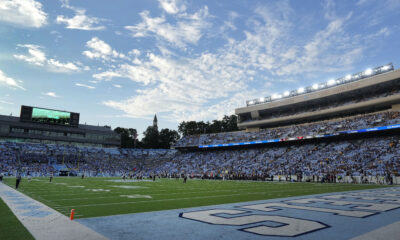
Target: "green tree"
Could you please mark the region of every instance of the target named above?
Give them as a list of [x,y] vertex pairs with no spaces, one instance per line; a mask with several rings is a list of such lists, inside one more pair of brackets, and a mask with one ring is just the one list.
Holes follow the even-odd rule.
[[118,127],[114,129],[114,132],[120,134],[121,138],[121,147],[124,148],[134,148],[137,143],[137,130],[132,128],[126,128]]
[[222,120],[222,126],[225,132],[230,131],[237,131],[239,130],[237,126],[237,121],[238,119],[236,115],[227,116],[225,115]]
[[216,133],[234,131],[238,131],[237,123],[237,119],[238,119],[236,115],[232,115],[230,116],[224,116],[222,120],[214,120],[211,122],[213,123],[200,121],[201,122],[191,121],[184,121],[179,124],[178,129],[179,133],[180,133],[184,136],[200,134],[209,133]]
[[132,148],[136,148],[138,144],[138,141],[137,136],[138,138],[137,130],[132,128],[130,128],[128,129],[129,137],[129,146],[134,147]]
[[178,127],[178,131],[184,135],[185,136],[190,135],[199,134],[198,129],[197,122],[193,121],[189,121],[187,122],[183,121],[183,123],[182,121]]
[[174,144],[175,144],[178,139],[179,141],[180,136],[177,131],[166,128],[161,130],[159,136],[160,147],[163,148],[169,148]]
[[155,127],[151,126],[149,126],[143,134],[144,136],[142,139],[143,148],[160,148],[159,133],[159,132]]

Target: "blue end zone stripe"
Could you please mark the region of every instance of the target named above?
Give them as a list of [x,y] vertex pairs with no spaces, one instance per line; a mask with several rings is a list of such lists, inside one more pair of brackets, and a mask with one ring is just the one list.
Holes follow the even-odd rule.
[[343,134],[349,134],[360,133],[378,131],[382,131],[384,130],[400,128],[400,124],[394,124],[396,125],[392,125],[377,127],[364,129],[354,130],[345,131],[341,131],[337,133],[327,134],[321,135],[307,136],[305,137],[301,136],[288,138],[276,139],[261,140],[249,142],[229,143],[224,144],[204,145],[199,145],[198,148],[205,148],[226,147],[234,146],[249,145],[253,145],[267,143],[279,142],[286,141],[293,141],[305,139],[318,138],[322,138],[335,136]]

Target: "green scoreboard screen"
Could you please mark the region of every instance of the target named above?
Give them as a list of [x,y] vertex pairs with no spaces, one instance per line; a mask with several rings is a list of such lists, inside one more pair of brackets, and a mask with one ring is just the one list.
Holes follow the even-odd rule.
[[48,109],[44,108],[27,106],[22,105],[21,108],[20,120],[26,122],[31,122],[47,124],[52,124],[68,126],[75,127],[79,127],[79,120],[80,114],[78,113],[64,111]]
[[62,111],[53,110],[38,108],[33,107],[32,112],[32,121],[35,122],[46,123],[51,124],[70,125],[70,123],[71,113]]

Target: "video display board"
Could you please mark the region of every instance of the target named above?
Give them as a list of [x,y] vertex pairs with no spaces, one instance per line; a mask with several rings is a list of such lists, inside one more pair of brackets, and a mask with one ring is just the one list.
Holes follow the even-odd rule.
[[32,110],[32,121],[35,122],[50,124],[70,125],[70,120],[71,114],[70,112],[66,112],[60,111],[37,108],[34,107]]
[[68,112],[64,111],[48,109],[36,107],[22,106],[21,109],[21,113],[20,117],[21,121],[27,121],[46,124],[51,124],[71,126],[79,126],[79,113]]

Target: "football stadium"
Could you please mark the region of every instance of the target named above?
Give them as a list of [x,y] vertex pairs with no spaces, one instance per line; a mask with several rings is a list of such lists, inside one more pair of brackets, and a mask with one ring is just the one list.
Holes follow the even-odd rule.
[[400,0],[317,1],[313,0],[148,0],[144,1],[70,0],[0,0],[0,240],[181,240],[323,240],[400,240]]
[[[246,106],[236,109],[239,131],[232,132],[183,136],[171,149],[151,149],[119,148],[120,136],[106,127],[91,126],[79,123],[79,113],[25,106],[21,106],[20,117],[1,116],[0,169],[2,180],[0,184],[2,239],[55,239],[129,239],[180,238],[201,239],[206,237],[222,239],[256,239],[295,238],[318,239],[333,236],[338,239],[375,239],[382,236],[388,239],[397,239],[400,220],[400,189],[399,162],[400,96],[400,70],[395,70],[391,63],[331,81],[281,94],[247,101]],[[157,128],[156,118],[153,127]]]

